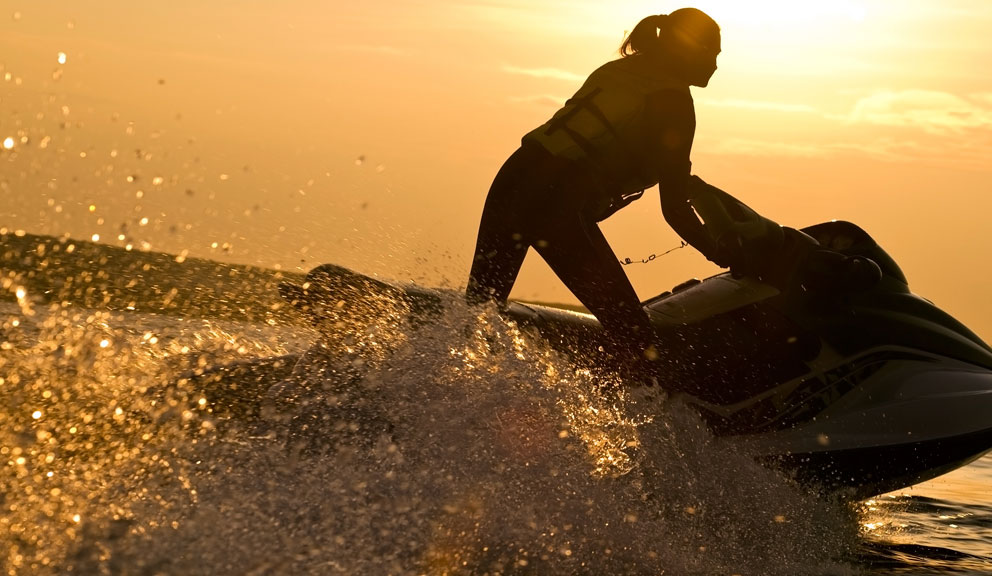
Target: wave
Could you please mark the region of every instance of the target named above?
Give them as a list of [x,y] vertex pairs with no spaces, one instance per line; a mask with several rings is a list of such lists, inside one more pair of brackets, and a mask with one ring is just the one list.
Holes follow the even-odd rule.
[[[693,412],[676,402],[601,392],[615,389],[617,376],[576,369],[542,342],[490,310],[468,309],[457,294],[448,295],[442,320],[415,330],[394,316],[342,326],[338,342],[314,348],[315,333],[297,324],[87,309],[59,299],[3,304],[2,447],[10,462],[2,476],[6,563],[14,573],[247,573],[824,574],[844,573],[859,536],[856,512],[848,503],[824,500],[716,442]],[[264,392],[262,426],[234,422],[189,376],[213,365],[250,358],[307,352],[295,385]]]

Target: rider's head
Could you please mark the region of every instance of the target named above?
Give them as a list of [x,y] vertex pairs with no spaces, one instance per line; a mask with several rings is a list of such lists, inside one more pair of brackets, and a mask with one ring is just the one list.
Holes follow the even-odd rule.
[[705,87],[716,69],[716,59],[721,50],[720,30],[715,21],[703,12],[694,8],[683,8],[668,14],[649,16],[639,22],[624,41],[620,49],[621,56],[628,56],[640,53],[661,57],[685,80],[691,85]]

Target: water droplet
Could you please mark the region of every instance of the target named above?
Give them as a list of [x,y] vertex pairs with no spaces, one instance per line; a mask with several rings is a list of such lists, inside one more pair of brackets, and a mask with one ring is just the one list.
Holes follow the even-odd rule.
[[3,148],[7,150],[12,150],[15,144],[15,139],[12,137],[6,137],[3,141]]

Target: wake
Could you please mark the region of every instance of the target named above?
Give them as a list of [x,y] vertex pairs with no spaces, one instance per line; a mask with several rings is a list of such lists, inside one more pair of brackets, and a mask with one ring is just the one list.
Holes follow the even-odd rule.
[[[105,313],[57,305],[29,316],[12,306],[4,309],[2,446],[10,462],[2,477],[5,506],[7,565],[16,573],[104,572],[169,573],[532,573],[536,574],[659,573],[798,574],[818,565],[834,571],[856,541],[857,525],[848,506],[818,500],[744,455],[721,448],[691,410],[663,398],[632,398],[617,387],[616,377],[578,368],[561,358],[534,333],[526,333],[491,310],[468,309],[457,294],[444,294],[443,316],[426,326],[410,327],[400,311],[338,326],[337,339],[322,338],[306,328]],[[285,382],[255,394],[258,420],[239,422],[188,376],[229,361],[286,354],[303,357]]]

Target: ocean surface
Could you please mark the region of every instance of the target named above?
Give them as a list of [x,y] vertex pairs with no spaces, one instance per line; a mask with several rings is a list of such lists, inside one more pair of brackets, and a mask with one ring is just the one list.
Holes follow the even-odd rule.
[[[4,574],[616,574],[717,575],[992,574],[992,458],[988,457],[931,482],[861,502],[811,494],[713,438],[691,410],[663,399],[647,403],[594,393],[610,376],[576,370],[530,335],[490,311],[468,310],[452,295],[441,320],[413,330],[390,306],[337,323],[337,340],[313,349],[318,334],[305,325],[99,309],[44,301],[8,282],[18,301],[0,302],[0,559]],[[211,366],[311,350],[293,385],[272,387],[249,378],[238,388],[210,389]]]

